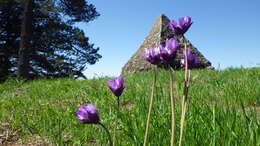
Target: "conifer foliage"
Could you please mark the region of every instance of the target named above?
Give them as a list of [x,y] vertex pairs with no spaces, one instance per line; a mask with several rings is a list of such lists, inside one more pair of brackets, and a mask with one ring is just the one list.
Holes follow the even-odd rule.
[[[96,10],[95,6],[89,3],[85,0],[79,0],[75,1],[67,0],[0,0],[0,79],[2,80],[8,77],[22,76],[20,78],[31,79],[41,77],[65,77],[69,76],[84,77],[83,72],[86,68],[86,64],[95,64],[102,56],[98,53],[99,49],[89,42],[89,38],[83,33],[85,32],[74,25],[80,22],[87,23],[95,19],[100,15]],[[25,22],[27,16],[31,16],[31,25]],[[27,7],[27,2],[33,3]],[[26,8],[28,9],[26,14]]]

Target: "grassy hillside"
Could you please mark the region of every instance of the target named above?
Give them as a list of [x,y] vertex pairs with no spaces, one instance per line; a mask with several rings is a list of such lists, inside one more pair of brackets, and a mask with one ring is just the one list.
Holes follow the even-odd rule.
[[[82,125],[75,117],[75,112],[81,104],[93,103],[99,109],[101,121],[113,132],[116,102],[114,97],[107,87],[106,82],[109,78],[99,78],[101,79],[83,80],[64,79],[44,80],[37,80],[24,83],[10,80],[0,85],[0,144],[19,144],[74,145],[106,145],[108,140],[102,128],[96,125]],[[218,72],[214,71],[202,70],[192,71],[191,76],[192,80],[189,95],[191,98],[187,115],[184,136],[184,145],[195,145],[199,146],[220,145],[237,145],[246,146],[260,145],[260,68],[252,69],[230,69]],[[152,78],[152,73],[141,73],[127,76],[125,80],[126,82],[126,88],[121,97],[121,122],[120,136],[118,137],[119,145],[142,145],[145,129]],[[171,117],[170,113],[169,84],[168,73],[164,71],[160,71],[158,75],[158,81],[156,87],[156,94],[153,108],[149,136],[149,145],[169,145],[170,141],[170,123]],[[178,92],[174,92],[182,98],[183,84],[184,79],[182,70],[174,73],[174,78],[177,82]],[[179,134],[180,97],[177,101],[177,123],[176,144]]]

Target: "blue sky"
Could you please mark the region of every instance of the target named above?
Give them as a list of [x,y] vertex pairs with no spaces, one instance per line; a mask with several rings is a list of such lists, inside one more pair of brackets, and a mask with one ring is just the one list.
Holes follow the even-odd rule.
[[161,14],[165,14],[168,18],[177,20],[180,17],[187,16],[191,16],[194,23],[185,35],[191,42],[207,59],[211,61],[213,66],[216,68],[224,69],[228,67],[253,67],[260,63],[260,16],[260,0],[174,0],[89,0],[90,3],[94,4],[101,15],[95,20],[87,24],[80,24],[78,25],[86,34],[90,38],[90,42],[95,44],[95,46],[100,47],[100,53],[103,57],[94,65],[87,65],[88,69],[84,72],[87,77],[100,76],[118,76],[123,66],[128,60],[137,50],[155,22],[156,18]]

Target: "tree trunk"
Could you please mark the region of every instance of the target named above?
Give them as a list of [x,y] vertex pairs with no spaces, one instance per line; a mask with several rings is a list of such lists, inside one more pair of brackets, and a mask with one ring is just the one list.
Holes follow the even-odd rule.
[[17,72],[18,79],[29,79],[29,56],[31,52],[30,40],[32,32],[32,27],[33,11],[33,6],[34,0],[24,0],[24,8],[22,16],[23,16],[21,28],[21,36],[19,53],[18,64],[18,74]]

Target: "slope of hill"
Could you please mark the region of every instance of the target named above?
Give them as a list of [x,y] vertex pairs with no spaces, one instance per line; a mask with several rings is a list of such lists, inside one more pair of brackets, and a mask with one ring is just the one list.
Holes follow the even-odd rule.
[[[101,121],[113,132],[116,107],[115,98],[109,90],[105,82],[110,78],[103,78],[88,80],[75,80],[67,78],[65,79],[41,80],[37,80],[24,83],[10,80],[0,85],[0,144],[25,145],[31,144],[34,145],[98,145],[107,143],[107,138],[103,130],[96,125],[82,125],[75,117],[75,112],[80,104],[92,103],[99,109]],[[191,99],[186,119],[184,145],[242,145],[240,146],[260,145],[260,68],[242,69],[229,69],[221,71],[203,70],[198,70],[192,71],[191,78],[192,78],[189,96]],[[125,78],[126,88],[120,99],[121,101],[121,108],[120,121],[121,125],[117,139],[119,145],[141,145],[144,137],[146,119],[151,88],[152,74],[148,73],[131,74]],[[170,111],[169,86],[168,73],[164,71],[159,71],[157,78],[156,92],[151,121],[149,137],[149,143],[152,145],[169,145],[170,141],[170,122],[171,118]],[[184,79],[182,70],[174,73],[174,78],[176,81],[177,89],[175,95],[179,97],[176,104],[177,124],[179,125],[180,109],[180,100],[182,96],[183,82]],[[179,130],[179,126],[177,126],[175,143],[178,143]]]

